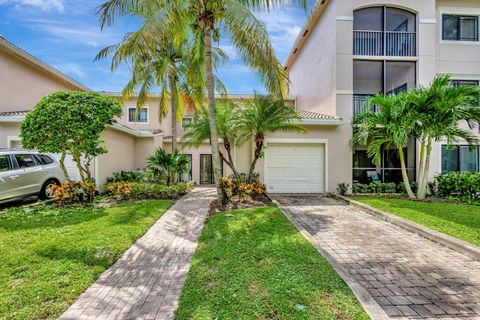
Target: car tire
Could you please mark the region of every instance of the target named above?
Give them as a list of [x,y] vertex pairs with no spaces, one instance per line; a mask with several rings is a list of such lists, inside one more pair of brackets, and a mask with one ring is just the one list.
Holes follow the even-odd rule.
[[55,179],[48,179],[43,185],[39,194],[39,198],[42,200],[46,200],[53,199],[53,195],[49,190],[50,187],[55,184],[59,184],[59,181]]

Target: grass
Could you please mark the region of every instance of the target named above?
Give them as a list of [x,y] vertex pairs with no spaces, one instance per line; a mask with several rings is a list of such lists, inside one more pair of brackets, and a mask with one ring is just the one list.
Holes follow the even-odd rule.
[[393,214],[432,229],[459,239],[480,247],[480,206],[461,204],[434,202],[424,202],[382,197],[354,197],[353,199],[361,202],[376,208]]
[[369,319],[348,287],[330,265],[296,229],[276,207],[263,207],[229,212],[215,215],[209,218],[199,242],[180,301],[179,308],[176,313],[176,319]]
[[27,212],[20,208],[10,209],[0,214],[0,319],[56,319],[99,275],[116,261],[125,250],[138,238],[171,206],[171,201],[161,201],[146,201],[119,205],[108,208],[74,208],[62,209],[42,208]]

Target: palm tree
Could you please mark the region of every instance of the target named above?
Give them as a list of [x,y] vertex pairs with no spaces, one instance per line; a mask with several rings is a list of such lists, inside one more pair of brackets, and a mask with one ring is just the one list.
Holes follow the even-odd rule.
[[[239,107],[232,103],[228,103],[224,104],[216,104],[216,122],[218,135],[223,141],[223,145],[226,152],[226,156],[219,150],[220,157],[231,169],[234,175],[238,177],[239,175],[234,162],[232,154],[232,148],[237,145],[240,132],[237,119],[241,116],[241,111]],[[187,126],[182,137],[182,144],[197,147],[206,141],[210,139],[210,126],[208,114],[208,110],[206,109],[201,112],[196,113],[192,122],[189,126]]]
[[213,40],[219,41],[220,35],[220,27],[224,35],[229,35],[242,60],[249,66],[258,71],[260,78],[270,92],[280,97],[286,90],[286,76],[281,65],[276,57],[265,27],[254,15],[250,10],[269,9],[274,5],[299,4],[305,9],[307,5],[307,0],[170,0],[109,0],[100,6],[98,11],[102,28],[107,25],[111,25],[117,16],[150,12],[154,12],[169,21],[169,35],[175,38],[185,33],[186,25],[194,35],[203,35],[202,45],[204,46],[203,55],[205,59],[205,70],[208,104],[213,166],[218,199],[223,202],[223,193],[220,187],[221,164],[218,149],[218,139],[215,110],[215,86],[212,57],[213,53],[212,46]]
[[[159,110],[159,121],[167,115],[169,104],[171,109],[172,150],[177,149],[177,123],[185,112],[192,112],[201,105],[204,100],[204,75],[197,71],[203,67],[203,60],[191,55],[195,50],[195,43],[183,38],[176,41],[165,37],[162,29],[166,28],[165,24],[154,16],[146,18],[143,26],[138,31],[127,34],[120,43],[102,49],[97,55],[95,60],[103,59],[112,54],[111,70],[115,71],[121,63],[125,62],[131,66],[132,76],[130,80],[123,89],[123,99],[132,97],[136,88],[140,87],[137,100],[137,113],[145,105],[152,90],[160,87]],[[224,56],[222,51],[215,51],[220,59]]]
[[398,95],[386,96],[380,94],[369,100],[369,106],[376,106],[377,112],[371,111],[374,108],[369,108],[364,112],[358,115],[354,119],[354,133],[350,141],[351,150],[355,150],[359,146],[367,146],[367,154],[377,165],[381,163],[382,150],[392,146],[396,148],[400,159],[402,176],[408,196],[413,199],[415,198],[411,188],[405,162],[404,150],[407,146],[409,140],[413,137],[416,123],[416,119],[410,104],[406,102],[406,94],[402,93]]
[[255,95],[252,101],[244,101],[243,106],[244,107],[238,120],[238,128],[244,132],[240,138],[243,141],[253,141],[255,144],[254,156],[248,174],[248,178],[250,181],[253,177],[258,159],[263,157],[264,144],[266,134],[280,131],[305,133],[307,129],[296,123],[301,120],[296,110],[291,107],[285,106],[283,99],[279,99],[275,96],[270,95],[266,96],[259,95]]
[[188,170],[189,159],[184,155],[180,154],[178,150],[174,149],[172,153],[168,154],[164,149],[158,148],[152,156],[147,159],[147,166],[156,176],[161,175],[165,178],[168,187],[172,182],[175,183],[175,178],[177,173],[186,173]]
[[[480,125],[480,110],[479,106],[480,88],[472,86],[451,86],[451,77],[448,75],[437,76],[429,87],[420,87],[409,92],[406,97],[407,101],[415,111],[416,125],[415,134],[420,143],[420,160],[419,167],[417,199],[424,199],[426,194],[427,183],[430,166],[430,161],[433,142],[438,142],[444,139],[447,141],[447,146],[451,146],[456,141],[463,140],[472,146],[476,145],[480,142],[479,138],[472,133],[471,129]],[[462,127],[462,124],[468,124],[468,129]]]

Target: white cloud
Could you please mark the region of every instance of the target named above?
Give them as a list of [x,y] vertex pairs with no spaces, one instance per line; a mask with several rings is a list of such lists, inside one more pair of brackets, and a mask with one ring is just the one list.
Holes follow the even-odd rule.
[[75,78],[76,77],[83,78],[87,75],[86,74],[84,70],[80,65],[73,63],[68,63],[64,64],[58,64],[54,65],[54,67],[62,72],[67,74]]
[[28,7],[32,7],[37,8],[43,11],[51,11],[64,12],[64,8],[65,9],[63,0],[0,0],[0,4],[14,4],[18,8]]

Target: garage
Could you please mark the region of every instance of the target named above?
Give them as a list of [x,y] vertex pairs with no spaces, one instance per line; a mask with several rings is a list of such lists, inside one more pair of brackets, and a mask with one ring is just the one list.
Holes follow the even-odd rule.
[[307,143],[291,142],[268,142],[265,155],[265,182],[269,193],[325,193],[326,171],[326,160],[325,162],[326,147],[326,143],[305,142]]

